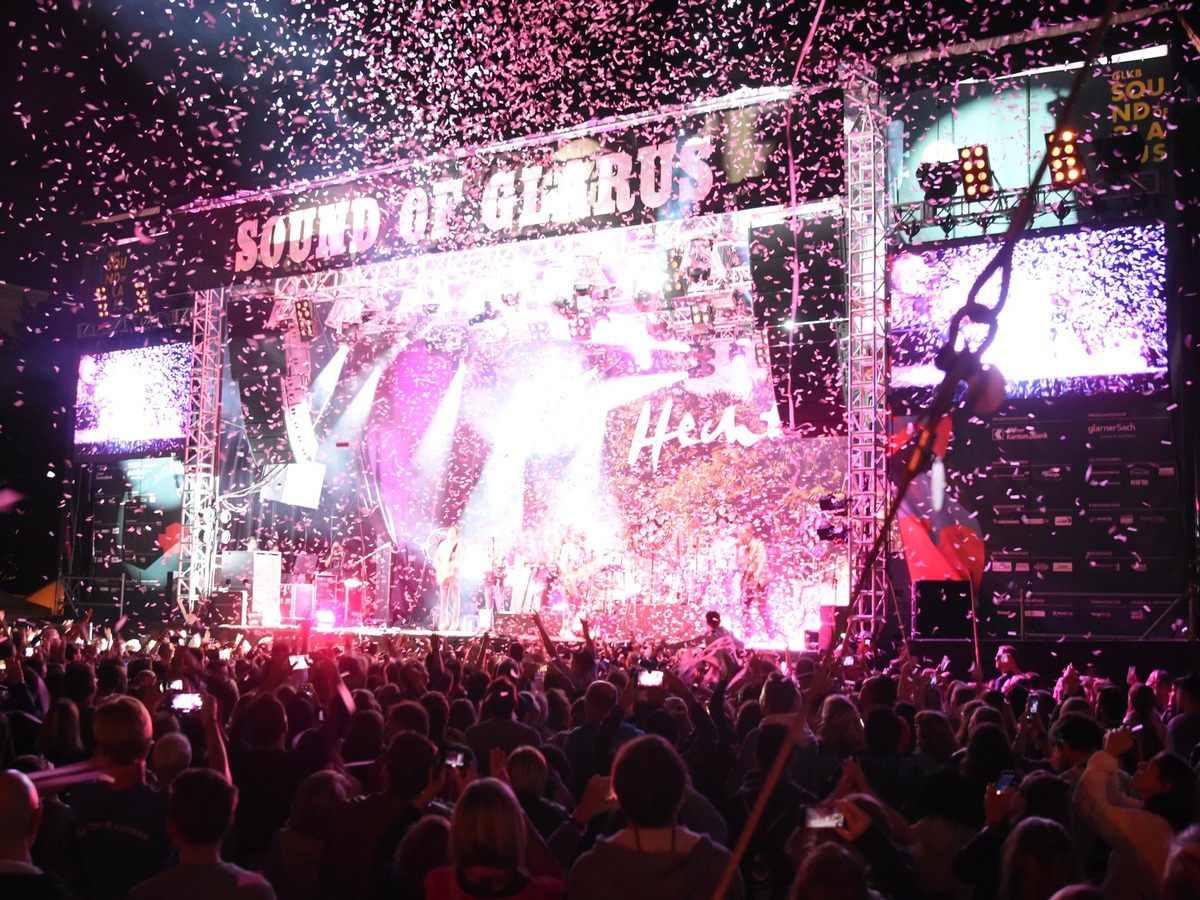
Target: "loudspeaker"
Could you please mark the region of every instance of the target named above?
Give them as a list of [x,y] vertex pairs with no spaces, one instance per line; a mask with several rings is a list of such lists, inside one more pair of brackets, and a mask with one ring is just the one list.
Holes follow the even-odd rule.
[[[809,220],[796,220],[765,228],[750,229],[750,253],[755,325],[766,332],[770,362],[770,372],[780,419],[786,429],[810,435],[846,434],[846,407],[841,366],[839,325],[845,322],[846,308],[844,266],[839,248],[840,218],[828,216]],[[793,283],[799,288],[793,297]]]
[[223,590],[210,593],[208,606],[203,619],[203,624],[213,627],[220,625],[241,625],[245,624],[246,604],[246,592],[241,590]]
[[255,463],[259,465],[283,465],[293,461],[285,417],[283,383],[286,376],[286,365],[281,336],[260,336],[244,338],[233,337],[230,342],[230,374],[236,379],[245,435]]
[[918,581],[913,585],[912,602],[912,638],[936,640],[969,640],[973,639],[971,585],[966,581]]

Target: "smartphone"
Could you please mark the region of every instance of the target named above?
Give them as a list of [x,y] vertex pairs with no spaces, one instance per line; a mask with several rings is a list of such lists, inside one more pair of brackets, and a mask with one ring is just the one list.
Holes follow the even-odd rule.
[[226,647],[218,649],[218,658],[221,660],[228,661],[231,657],[232,651],[232,647]]
[[1039,711],[1040,698],[1034,695],[1029,698],[1028,705],[1028,711],[1030,715],[1037,715]]
[[1013,771],[1003,771],[995,783],[994,788],[996,794],[1001,794],[1015,783],[1016,773]]
[[289,658],[293,668],[297,670],[302,669],[307,669],[309,665],[307,656],[303,655],[291,655]]
[[465,759],[463,751],[449,751],[446,757],[445,764],[450,767],[455,768],[459,768],[463,767]]
[[847,667],[854,665],[856,659],[852,656],[847,656],[842,658],[842,666]]
[[805,813],[805,825],[811,829],[827,829],[844,827],[845,823],[843,814],[835,808],[828,806],[808,806]]
[[180,678],[169,682],[167,686],[167,690],[174,691],[184,691],[184,683]]
[[186,713],[194,712],[200,709],[203,703],[203,699],[201,693],[176,693],[171,700],[171,709],[177,712]]
[[639,670],[637,674],[637,685],[640,687],[661,687],[663,683],[664,672],[660,671],[655,671]]
[[35,649],[31,646],[26,646],[24,649],[24,655],[27,657],[32,657]]

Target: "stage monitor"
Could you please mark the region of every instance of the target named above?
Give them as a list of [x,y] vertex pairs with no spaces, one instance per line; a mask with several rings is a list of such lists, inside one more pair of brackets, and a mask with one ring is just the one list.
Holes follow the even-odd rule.
[[164,455],[184,450],[190,415],[190,395],[192,360],[192,345],[177,341],[151,346],[81,355],[78,370],[74,441],[76,451],[79,455],[116,457]]
[[[1075,229],[1033,232],[1019,239],[1014,249],[1011,284],[995,340],[982,358],[1005,375],[1009,399],[1144,391],[1156,385],[1167,372],[1166,263],[1165,228],[1160,222],[1097,230]],[[961,307],[977,277],[998,250],[999,238],[901,248],[890,256],[890,272],[893,399],[902,402],[906,396],[919,401],[943,378],[933,359],[947,336],[950,318]],[[982,289],[977,300],[992,307],[999,297],[1000,278],[995,274]],[[987,326],[968,323],[963,330],[976,347]]]

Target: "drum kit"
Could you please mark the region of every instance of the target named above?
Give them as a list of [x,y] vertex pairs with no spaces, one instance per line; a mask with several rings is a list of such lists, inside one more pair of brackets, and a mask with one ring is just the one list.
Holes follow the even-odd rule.
[[627,595],[625,567],[619,554],[612,552],[594,560],[569,568],[544,560],[526,561],[514,587],[511,611],[528,613],[545,609],[611,612],[615,606],[624,601]]

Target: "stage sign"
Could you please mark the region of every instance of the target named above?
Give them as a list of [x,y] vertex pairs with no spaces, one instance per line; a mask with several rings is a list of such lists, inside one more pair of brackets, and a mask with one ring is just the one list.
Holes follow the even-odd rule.
[[[784,140],[786,104],[781,91],[774,100],[661,117],[634,125],[616,123],[531,142],[464,151],[431,160],[394,166],[347,178],[318,189],[274,193],[243,201],[216,202],[180,211],[168,222],[175,246],[175,287],[194,290],[249,279],[261,279],[424,254],[778,205],[789,201]],[[803,108],[823,111],[811,121],[798,112],[796,127],[805,133],[804,160],[796,160],[796,195],[808,201],[837,195],[841,185],[840,93],[833,89],[805,99]]]

